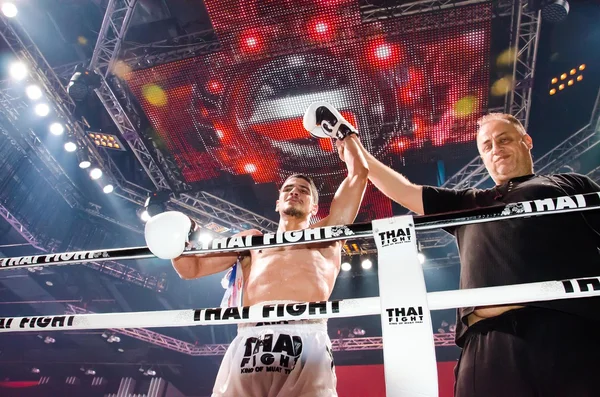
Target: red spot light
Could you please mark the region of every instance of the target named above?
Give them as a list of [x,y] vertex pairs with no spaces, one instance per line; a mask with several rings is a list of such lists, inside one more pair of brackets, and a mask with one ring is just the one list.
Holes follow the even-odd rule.
[[220,94],[223,90],[223,86],[221,82],[217,80],[210,80],[207,86],[208,91],[213,94]]
[[323,19],[316,19],[311,22],[308,26],[309,33],[314,40],[327,40],[331,38],[333,34],[333,30],[331,24],[327,21]]
[[247,33],[243,35],[242,42],[242,49],[247,52],[259,52],[262,48],[262,39],[258,34],[254,33]]
[[398,45],[391,43],[387,43],[382,40],[378,40],[372,44],[369,48],[368,59],[376,66],[392,66],[396,64],[400,59],[400,49]]
[[392,50],[389,44],[380,44],[375,47],[374,54],[377,59],[382,60],[386,60],[390,58],[392,54]]

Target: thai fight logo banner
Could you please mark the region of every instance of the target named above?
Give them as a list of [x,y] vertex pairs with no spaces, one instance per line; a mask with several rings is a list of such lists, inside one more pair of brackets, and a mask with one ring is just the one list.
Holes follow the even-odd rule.
[[390,396],[414,397],[437,396],[438,390],[437,368],[431,320],[427,302],[427,295],[422,268],[417,256],[414,224],[412,215],[372,221],[372,226],[374,238],[378,249],[378,273],[381,308],[381,316],[386,394]]
[[240,373],[243,374],[263,372],[275,372],[287,375],[294,369],[297,362],[301,356],[303,348],[303,342],[300,336],[283,333],[277,334],[270,333],[255,337],[247,337],[244,343],[244,354],[240,364]]

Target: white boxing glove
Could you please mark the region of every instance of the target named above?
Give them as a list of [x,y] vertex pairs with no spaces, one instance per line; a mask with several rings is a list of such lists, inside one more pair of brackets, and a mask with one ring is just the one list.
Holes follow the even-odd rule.
[[311,135],[317,138],[332,138],[342,140],[349,135],[358,133],[355,127],[350,124],[332,105],[326,102],[313,102],[306,111],[303,118],[303,125],[305,129],[309,131]]
[[151,218],[145,225],[145,238],[147,246],[154,255],[162,259],[173,259],[181,255],[184,251],[189,240],[189,236],[192,230],[193,221],[183,213],[174,211],[167,211],[159,214]]

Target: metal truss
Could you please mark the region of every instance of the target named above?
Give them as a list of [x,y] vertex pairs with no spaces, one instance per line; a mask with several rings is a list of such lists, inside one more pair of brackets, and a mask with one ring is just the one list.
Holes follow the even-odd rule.
[[382,20],[420,14],[433,13],[431,12],[442,11],[459,7],[484,3],[489,2],[489,0],[427,0],[405,1],[398,1],[397,4],[381,5],[381,1],[366,0],[361,2],[360,9],[363,22],[376,22]]
[[[517,51],[513,67],[513,89],[507,98],[504,111],[513,115],[521,121],[527,129],[529,118],[534,72],[537,53],[541,20],[540,11],[533,11],[529,10],[527,1],[519,0],[514,0],[512,16],[512,35],[511,39],[512,47]],[[480,157],[476,157],[445,182],[441,187],[461,189],[480,186],[490,178]]]
[[[110,329],[110,331],[131,337],[158,346],[192,356],[223,356],[230,344],[211,344],[197,345],[155,332],[140,328],[132,329]],[[381,350],[383,347],[382,337],[361,337],[357,338],[338,338],[331,341],[333,351],[348,351]],[[436,347],[442,347],[455,346],[454,338],[455,336],[454,332],[438,333],[434,334],[434,342]],[[84,314],[95,313],[71,304],[67,304],[66,314]]]
[[0,203],[0,215],[27,241],[30,245],[39,250],[46,251],[37,240],[33,234],[29,232],[27,228],[16,218],[11,214],[11,212]]
[[192,57],[206,55],[220,51],[222,47],[220,42],[216,34],[212,28],[204,31],[196,32],[176,37],[147,44],[140,44],[126,43],[130,45],[123,49],[122,61],[133,69],[137,69],[146,68]]
[[[133,268],[114,261],[105,261],[103,262],[91,262],[83,263],[84,266],[88,267],[127,282],[146,288],[160,292],[164,291],[166,287],[165,281],[152,276],[148,276]],[[0,204],[0,215],[32,246],[44,252],[50,252],[50,249],[38,241],[36,237],[6,208]]]
[[589,172],[588,172],[587,176],[591,178],[593,180],[598,183],[600,183],[600,166],[597,167]]
[[99,71],[103,77],[107,77],[109,73],[113,70],[118,55],[136,4],[138,0],[109,0],[102,24],[90,64],[90,69]]

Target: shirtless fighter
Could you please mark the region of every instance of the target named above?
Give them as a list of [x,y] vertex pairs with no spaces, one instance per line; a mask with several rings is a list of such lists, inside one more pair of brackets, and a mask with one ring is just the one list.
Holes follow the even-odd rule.
[[[242,280],[242,301],[244,306],[265,303],[324,301],[329,300],[341,263],[341,242],[320,243],[235,253],[228,253],[197,256],[181,256],[193,222],[180,213],[168,212],[156,216],[146,225],[146,238],[149,248],[159,257],[172,259],[174,267],[182,279],[193,279],[225,271],[233,266]],[[336,380],[330,343],[325,319],[284,324],[246,324],[238,326],[238,334],[224,356],[213,390],[213,396],[249,397],[302,396],[336,396]],[[356,130],[319,103],[310,106],[304,117],[304,125],[315,137],[344,140],[345,148],[342,160],[346,163],[348,174],[339,187],[333,199],[328,216],[311,227],[318,227],[348,224],[354,222],[366,188],[368,173],[367,162],[358,144]],[[280,215],[278,232],[306,229],[310,227],[310,218],[318,211],[318,193],[314,182],[306,175],[296,174],[289,177],[281,187],[275,209]],[[260,234],[259,230],[246,230],[237,235],[251,235]]]

